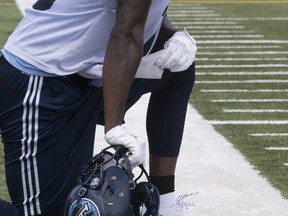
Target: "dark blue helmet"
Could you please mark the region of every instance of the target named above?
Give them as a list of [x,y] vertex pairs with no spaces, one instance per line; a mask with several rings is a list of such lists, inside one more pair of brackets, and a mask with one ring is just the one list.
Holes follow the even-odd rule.
[[[116,146],[114,154],[107,150],[113,147],[109,146],[96,155],[88,162],[83,166],[80,177],[78,178],[79,184],[72,190],[67,199],[65,210],[65,215],[68,216],[157,216],[159,208],[159,194],[157,189],[153,186],[145,169],[142,164],[139,167],[141,172],[137,179],[134,180],[134,177],[130,163],[126,154],[127,150],[121,146]],[[137,183],[137,182],[144,173],[148,181]]]

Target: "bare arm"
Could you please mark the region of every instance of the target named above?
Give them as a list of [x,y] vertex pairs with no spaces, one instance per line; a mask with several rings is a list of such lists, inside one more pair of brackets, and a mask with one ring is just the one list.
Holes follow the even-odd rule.
[[153,48],[152,52],[155,52],[160,50],[163,49],[164,43],[170,39],[173,35],[174,33],[178,31],[174,26],[167,16],[165,16],[162,22],[161,28],[156,42]]
[[105,115],[105,132],[109,131],[112,128],[122,123],[127,98],[130,87],[135,75],[143,54],[143,40],[144,28],[151,2],[151,0],[117,0],[116,23],[111,33],[104,61],[103,74],[104,109]]

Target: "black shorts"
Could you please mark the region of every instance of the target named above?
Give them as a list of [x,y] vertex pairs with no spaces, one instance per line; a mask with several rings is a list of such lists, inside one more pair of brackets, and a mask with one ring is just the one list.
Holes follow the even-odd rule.
[[[12,202],[24,215],[36,215],[46,212],[64,205],[67,195],[75,185],[82,166],[86,162],[92,157],[96,124],[103,124],[103,103],[102,88],[96,88],[88,84],[87,79],[77,75],[73,75],[65,77],[42,77],[24,74],[9,64],[4,57],[0,57],[0,129],[5,151],[5,161],[7,185]],[[189,70],[179,73],[165,72],[161,80],[153,80],[135,79],[132,85],[127,104],[127,110],[145,93],[152,92],[148,110],[147,123],[150,154],[169,157],[178,155],[181,142],[187,105],[194,81],[194,64]]]

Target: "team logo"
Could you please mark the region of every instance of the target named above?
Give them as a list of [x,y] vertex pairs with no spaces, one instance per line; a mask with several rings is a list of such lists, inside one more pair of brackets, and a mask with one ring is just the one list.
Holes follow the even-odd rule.
[[94,202],[86,198],[82,198],[82,199],[74,201],[71,206],[69,210],[69,216],[100,216],[99,210],[98,209]]

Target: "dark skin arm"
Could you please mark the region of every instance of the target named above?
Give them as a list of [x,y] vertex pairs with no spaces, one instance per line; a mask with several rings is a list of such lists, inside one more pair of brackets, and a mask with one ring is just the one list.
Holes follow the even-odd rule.
[[126,102],[129,90],[141,60],[143,52],[143,40],[144,28],[151,2],[151,0],[117,0],[116,21],[115,25],[112,30],[109,40],[104,61],[103,72],[104,111],[105,113],[105,132],[118,125],[122,125]]
[[174,26],[167,16],[165,16],[162,23],[158,37],[154,46],[152,50],[152,52],[156,52],[164,48],[164,43],[170,39],[173,35],[174,33],[178,31]]

